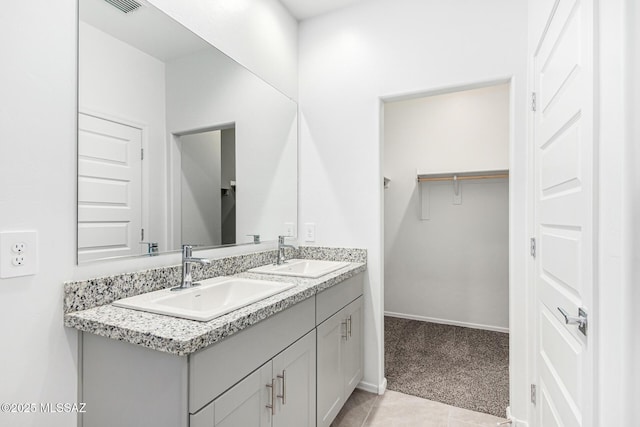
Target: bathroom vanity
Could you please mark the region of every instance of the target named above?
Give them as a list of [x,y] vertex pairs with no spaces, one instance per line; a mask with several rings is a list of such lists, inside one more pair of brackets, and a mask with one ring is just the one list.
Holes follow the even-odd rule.
[[[77,311],[69,310],[86,303],[88,291],[97,281],[65,283],[65,325],[81,330],[81,400],[88,405],[82,419],[83,427],[122,426],[212,427],[217,426],[329,426],[363,375],[363,275],[366,257],[334,259],[350,261],[343,268],[318,278],[307,278],[265,275],[245,271],[264,262],[263,254],[225,258],[209,271],[201,269],[201,277],[210,275],[213,270],[237,277],[285,281],[297,284],[285,291],[207,322],[201,322],[117,307],[109,303]],[[159,273],[141,272],[142,283]],[[116,280],[111,284],[121,288],[122,281]]]

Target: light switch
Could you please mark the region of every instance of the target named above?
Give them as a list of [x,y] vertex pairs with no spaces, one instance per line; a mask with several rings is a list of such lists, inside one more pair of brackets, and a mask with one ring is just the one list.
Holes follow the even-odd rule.
[[304,240],[307,242],[314,242],[315,240],[315,224],[313,223],[305,223],[304,226],[304,231],[305,229],[304,236]]
[[284,235],[287,237],[296,237],[295,224],[296,223],[290,222],[286,223],[285,224],[285,230]]

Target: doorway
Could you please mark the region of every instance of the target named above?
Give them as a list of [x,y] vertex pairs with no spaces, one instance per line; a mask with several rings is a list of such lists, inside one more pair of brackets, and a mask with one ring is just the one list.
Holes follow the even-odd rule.
[[389,389],[472,410],[505,417],[509,401],[509,196],[510,99],[511,83],[506,80],[455,88],[384,101],[383,171],[385,175],[384,205],[385,373]]
[[225,127],[221,129],[211,129],[187,133],[175,137],[178,150],[180,167],[176,169],[176,182],[180,183],[176,197],[180,203],[174,203],[174,216],[180,218],[179,233],[173,237],[183,244],[192,244],[205,247],[236,244],[236,154],[235,127]]

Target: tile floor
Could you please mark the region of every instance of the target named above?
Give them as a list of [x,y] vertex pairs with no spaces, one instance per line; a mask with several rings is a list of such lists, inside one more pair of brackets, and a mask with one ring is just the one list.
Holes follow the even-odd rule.
[[486,414],[459,408],[417,397],[389,390],[381,396],[356,389],[330,427],[495,427],[498,423],[507,420]]

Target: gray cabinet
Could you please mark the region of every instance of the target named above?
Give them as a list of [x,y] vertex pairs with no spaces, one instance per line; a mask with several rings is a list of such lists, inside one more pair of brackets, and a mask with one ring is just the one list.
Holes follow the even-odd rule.
[[[362,298],[363,274],[358,274],[213,345],[186,356],[177,356],[88,333],[82,333],[81,378],[81,401],[87,402],[87,413],[80,415],[83,427],[147,427],[232,427],[308,427],[329,425],[362,377]],[[272,389],[275,400],[273,411],[266,406],[272,406]]]
[[317,427],[329,426],[336,416],[349,396],[362,378],[363,374],[363,336],[362,332],[363,312],[363,297],[360,296],[322,323],[317,327]]
[[316,344],[315,331],[312,331],[296,342],[196,413],[190,416],[190,427],[263,427],[267,426],[280,427],[315,427],[315,393],[316,389],[315,374]]

